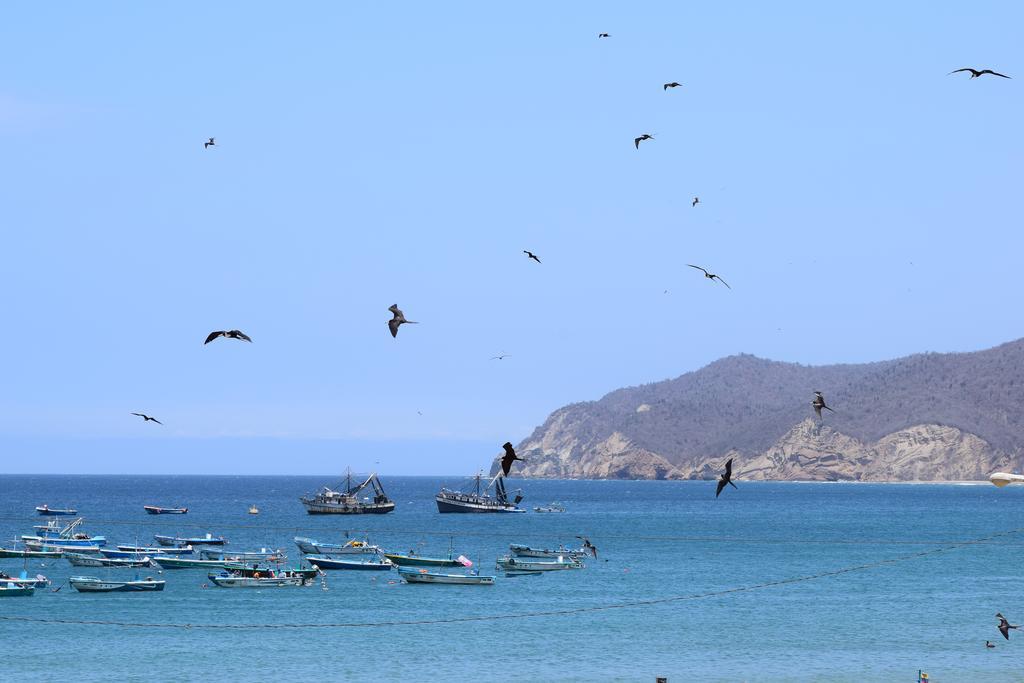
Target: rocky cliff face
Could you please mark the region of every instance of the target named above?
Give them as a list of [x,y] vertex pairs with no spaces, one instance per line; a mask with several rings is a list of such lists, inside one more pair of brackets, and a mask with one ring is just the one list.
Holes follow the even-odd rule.
[[[1018,381],[1024,387],[1024,342],[1018,341],[985,351],[966,354],[927,354],[876,364],[812,367],[767,361],[749,356],[731,357],[676,379],[612,392],[598,401],[570,405],[558,410],[516,449],[528,462],[515,464],[513,476],[559,478],[714,479],[730,456],[738,479],[891,481],[984,480],[991,472],[1024,467],[1024,401],[1016,390]],[[839,413],[826,413],[823,422],[809,416],[812,391],[821,389]]]

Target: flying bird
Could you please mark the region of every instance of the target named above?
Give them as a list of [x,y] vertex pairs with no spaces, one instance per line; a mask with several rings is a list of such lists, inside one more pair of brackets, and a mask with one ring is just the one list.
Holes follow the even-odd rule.
[[663,91],[668,89],[669,88],[674,88],[683,85],[677,82],[670,82],[672,83],[667,83],[663,85]]
[[695,196],[692,201],[692,202],[691,206],[694,207],[700,202],[699,197]]
[[610,37],[610,34],[608,33],[599,33],[598,36],[600,38],[606,38]]
[[1005,75],[994,71],[990,69],[977,70],[972,68],[963,68],[952,71],[948,75],[960,72],[970,72],[972,80],[973,79],[985,74],[989,74],[1009,79],[1012,78]]
[[836,412],[826,405],[822,392],[818,391],[815,391],[815,397],[811,403],[820,421],[822,415],[821,411],[823,407],[831,412]]
[[645,140],[654,139],[653,135],[646,133],[634,139],[636,149],[638,149],[640,142]]
[[387,309],[393,313],[392,319],[388,323],[390,331],[393,337],[397,337],[399,326],[406,323],[415,324],[419,324],[415,321],[407,321],[402,311],[398,309],[397,304],[394,304]]
[[530,259],[535,260],[539,265],[541,262],[539,258],[532,252],[527,250],[523,250],[523,253],[527,255],[529,260]]
[[204,342],[204,346],[219,337],[223,337],[233,339],[243,340],[251,343],[252,341],[250,337],[244,333],[238,330],[231,330],[227,331],[214,331],[210,333]]
[[132,413],[132,415],[138,416],[143,418],[145,423],[147,421],[152,421],[158,424],[163,424],[158,420],[150,416],[144,414],[138,413]]
[[731,480],[732,474],[732,465],[733,459],[731,458],[725,463],[725,471],[718,480],[716,492],[716,499],[724,488],[727,484],[739,489]]
[[506,442],[503,447],[505,453],[501,461],[502,473],[507,476],[509,474],[513,461],[518,460],[526,463],[525,459],[518,457],[514,450],[513,446],[510,442]]
[[596,560],[598,556],[597,549],[590,541],[587,537],[581,536],[575,536],[583,541],[583,548],[589,551]]
[[505,357],[509,357],[509,354],[508,354],[503,353],[498,355],[491,358],[491,360],[495,360],[495,359],[499,360],[503,360]]
[[1018,629],[1019,625],[1010,624],[1007,620],[1001,613],[997,612],[995,616],[1000,620],[998,628],[1006,640],[1009,640],[1009,629]]
[[210,146],[215,146],[215,139],[212,137],[210,137],[207,142],[204,143],[204,149],[206,149]]
[[699,266],[691,264],[686,264],[690,267],[703,271],[705,277],[713,280],[717,279],[728,288],[732,289],[721,277],[715,274],[709,272],[705,269]]

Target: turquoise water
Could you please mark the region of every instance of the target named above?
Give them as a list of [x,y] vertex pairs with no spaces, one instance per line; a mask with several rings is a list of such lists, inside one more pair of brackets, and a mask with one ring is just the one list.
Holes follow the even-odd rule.
[[[25,623],[0,620],[0,638],[6,654],[0,678],[13,681],[312,680],[424,681],[506,679],[546,681],[652,681],[659,675],[674,681],[913,681],[922,668],[937,682],[1024,680],[1024,631],[1003,641],[992,615],[1000,610],[1014,622],[1024,622],[1024,596],[1019,586],[1024,533],[855,572],[747,591],[619,609],[507,619],[501,617],[722,591],[891,559],[1024,526],[1024,489],[950,485],[746,483],[715,500],[713,482],[525,481],[526,506],[562,501],[566,514],[438,515],[432,499],[441,478],[391,477],[383,482],[398,508],[391,515],[353,518],[307,516],[296,498],[326,481],[313,477],[0,476],[0,537],[31,532],[36,504],[77,506],[88,530],[118,543],[150,542],[153,533],[224,534],[236,550],[272,545],[297,558],[294,534],[338,542],[346,530],[369,529],[371,541],[399,551],[444,554],[453,536],[455,549],[489,570],[511,541],[550,546],[587,534],[601,553],[584,571],[499,579],[493,587],[404,585],[376,572],[331,572],[327,588],[256,590],[206,588],[203,570],[166,571],[164,593],[87,595],[69,589],[0,601],[0,616],[179,624],[268,625],[252,630]],[[61,584],[70,573],[127,576],[135,571],[73,568],[63,560],[28,566]],[[141,505],[188,505],[186,517],[151,517]],[[473,616],[489,617],[482,621],[405,625],[392,622],[448,620]],[[322,628],[273,628],[282,624],[363,624]],[[9,574],[23,567],[17,559],[0,561]],[[252,502],[262,510],[258,517],[246,514]]]

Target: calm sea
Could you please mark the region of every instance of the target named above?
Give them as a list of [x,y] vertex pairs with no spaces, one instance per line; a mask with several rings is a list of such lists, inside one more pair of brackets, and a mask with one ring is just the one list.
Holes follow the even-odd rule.
[[[321,586],[268,590],[203,588],[208,581],[203,570],[166,571],[164,593],[87,595],[65,587],[58,592],[39,591],[31,598],[0,598],[0,617],[166,623],[175,629],[0,621],[0,681],[205,681],[209,680],[456,681],[654,681],[657,675],[673,681],[914,681],[921,668],[935,681],[1024,681],[1024,630],[1003,641],[993,616],[998,611],[1024,623],[1024,592],[1020,585],[1024,533],[846,573],[737,592],[726,591],[903,557],[1024,527],[1024,489],[973,485],[910,485],[741,483],[714,499],[714,482],[524,481],[525,506],[561,501],[565,514],[439,515],[432,498],[441,483],[460,484],[458,478],[389,477],[383,483],[398,507],[391,515],[353,518],[308,516],[296,498],[328,481],[318,477],[0,476],[0,535],[6,539],[32,531],[35,505],[75,506],[86,519],[85,529],[117,543],[151,543],[153,533],[224,534],[233,549],[280,546],[296,559],[295,534],[332,542],[367,532],[372,542],[400,551],[445,555],[450,543],[488,573],[511,541],[550,547],[586,534],[600,551],[584,570],[497,580],[493,587],[404,585],[391,573],[329,572],[326,592]],[[28,565],[61,585],[73,570],[64,559]],[[151,517],[142,505],[189,506],[188,516]],[[573,610],[641,601],[650,603],[617,609],[507,618],[530,613]],[[261,624],[253,630],[185,628],[189,625]],[[76,573],[126,577],[135,571],[74,568]],[[0,560],[0,567],[11,573],[22,569],[22,560]],[[336,626],[285,629],[283,624]],[[251,503],[262,511],[255,517],[246,513]]]

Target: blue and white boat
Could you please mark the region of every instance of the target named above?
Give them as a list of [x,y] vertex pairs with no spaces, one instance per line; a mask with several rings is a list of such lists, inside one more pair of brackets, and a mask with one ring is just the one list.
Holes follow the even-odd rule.
[[369,544],[368,541],[350,540],[343,544],[323,543],[304,537],[295,537],[294,541],[302,553],[308,554],[327,555],[365,555],[381,554],[383,550],[378,546]]
[[50,584],[50,580],[43,575],[39,574],[33,577],[29,576],[27,570],[22,570],[18,577],[13,577],[0,570],[0,587],[21,587],[44,588]]
[[[156,554],[169,555],[189,555],[193,554],[193,549],[190,545],[182,547],[149,547],[125,545],[117,545],[117,552],[124,552],[132,554],[145,554],[152,555]],[[105,555],[114,551],[101,551]],[[116,555],[107,555],[111,557]]]
[[154,538],[161,546],[180,547],[188,545],[196,546],[199,545],[225,545],[228,541],[222,537],[215,537],[208,533],[203,537],[185,538],[162,535],[155,535]]
[[147,556],[138,559],[126,558],[110,558],[99,555],[93,555],[70,552],[65,552],[64,556],[73,566],[133,568],[148,567],[152,566],[152,559]]
[[41,516],[71,516],[77,514],[77,510],[71,509],[50,508],[48,505],[44,504],[44,505],[35,507],[37,514]]
[[391,569],[396,565],[386,558],[380,559],[341,559],[315,555],[307,555],[305,559],[311,564],[316,567],[323,570],[380,570],[387,571]]
[[282,549],[273,549],[263,548],[253,551],[229,551],[222,548],[209,548],[198,551],[202,559],[234,561],[255,560],[263,560],[271,562],[282,562],[287,560],[287,556]]
[[550,561],[516,558],[505,556],[497,559],[496,568],[508,571],[526,571],[526,572],[582,569],[586,566],[580,561],[569,558],[560,557]]
[[56,519],[51,520],[45,525],[38,525],[33,527],[37,533],[33,535],[22,535],[21,539],[28,545],[29,541],[42,545],[47,545],[67,547],[82,546],[102,547],[107,544],[105,536],[91,536],[76,531],[83,522],[83,518],[78,518],[62,527]]
[[67,580],[73,588],[80,592],[139,592],[160,591],[164,590],[165,581],[148,577],[143,580],[122,581],[110,580],[104,580],[97,577],[73,576]]

